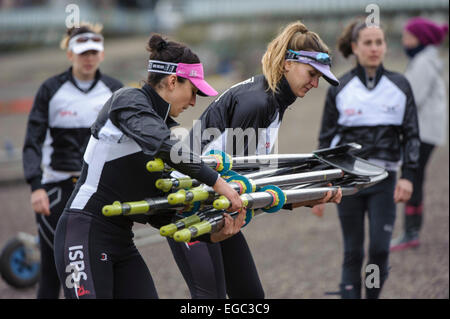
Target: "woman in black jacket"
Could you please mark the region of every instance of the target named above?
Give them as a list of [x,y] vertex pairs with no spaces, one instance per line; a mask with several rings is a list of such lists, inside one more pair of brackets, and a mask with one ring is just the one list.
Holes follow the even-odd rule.
[[[357,66],[340,78],[340,86],[330,88],[327,95],[319,138],[320,147],[328,147],[351,142],[355,142],[362,145],[362,149],[358,151],[357,155],[386,168],[390,177],[376,185],[351,196],[345,197],[338,206],[338,211],[344,239],[344,257],[340,289],[342,298],[361,298],[361,272],[364,255],[364,213],[368,211],[370,236],[368,265],[379,269],[373,274],[380,274],[374,282],[366,282],[366,298],[378,298],[382,287],[388,275],[388,267],[389,247],[396,214],[396,203],[405,202],[410,198],[412,191],[412,182],[418,159],[420,145],[416,107],[409,83],[403,75],[385,69],[382,64],[386,49],[386,44],[383,30],[376,26],[367,27],[364,21],[355,20],[345,29],[338,41],[338,48],[345,57],[355,54]],[[312,208],[317,215],[322,215],[323,205]],[[401,168],[401,175],[397,182],[397,170]],[[375,278],[365,276],[370,281]]]
[[61,42],[61,47],[65,52],[72,66],[64,72],[47,79],[40,87],[36,95],[29,117],[23,151],[23,166],[26,180],[31,186],[31,205],[36,214],[39,235],[41,262],[41,271],[38,286],[37,298],[59,298],[60,284],[54,262],[53,248],[54,234],[57,223],[80,175],[83,154],[90,136],[90,128],[103,105],[114,91],[122,87],[122,83],[100,72],[99,67],[104,57],[103,38],[101,34],[102,26],[83,22],[80,27],[68,29]]
[[[201,146],[198,152],[206,153],[210,149],[218,149],[234,155],[242,155],[269,154],[276,141],[278,130],[287,107],[299,97],[304,97],[310,89],[317,87],[321,75],[332,85],[338,85],[338,81],[330,70],[331,61],[328,55],[328,49],[317,34],[309,30],[300,21],[287,25],[270,44],[262,60],[263,73],[233,86],[216,99],[204,112],[191,131],[189,140],[191,147]],[[236,235],[218,244],[211,244],[200,242],[189,244],[178,243],[169,238],[168,241],[178,265],[188,285],[192,298],[233,298],[264,298],[264,292],[249,248],[242,232],[238,232]],[[339,202],[342,195],[340,191],[334,196],[329,192],[323,199],[309,204],[332,202]]]
[[176,169],[213,187],[217,193],[225,195],[232,203],[231,211],[242,210],[235,220],[225,213],[225,226],[220,232],[203,236],[202,241],[217,242],[227,238],[238,231],[244,222],[245,210],[238,194],[217,173],[200,161],[197,155],[187,152],[183,155],[183,162],[177,163],[171,160],[170,151],[177,141],[171,138],[170,127],[177,124],[171,117],[176,117],[190,106],[194,106],[197,93],[203,95],[214,95],[218,93],[203,80],[203,68],[197,56],[187,47],[179,43],[165,40],[159,35],[153,35],[149,40],[148,49],[151,53],[148,69],[149,73],[147,83],[141,88],[125,88],[115,92],[105,104],[92,128],[92,134],[85,153],[81,176],[58,224],[55,236],[55,258],[59,277],[63,285],[66,298],[158,298],[151,275],[133,242],[132,221],[157,225],[167,223],[174,213],[168,212],[151,217],[141,216],[135,219],[127,216],[104,217],[101,208],[116,201],[136,201],[144,198],[163,195],[155,186],[155,182],[162,174],[146,172],[145,164],[157,156]]

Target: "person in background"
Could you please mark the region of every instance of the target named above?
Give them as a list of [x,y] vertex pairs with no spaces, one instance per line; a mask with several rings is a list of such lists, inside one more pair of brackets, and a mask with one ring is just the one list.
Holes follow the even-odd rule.
[[391,251],[397,251],[419,246],[419,232],[423,223],[424,200],[424,185],[426,168],[432,153],[436,146],[441,146],[446,143],[447,113],[447,88],[443,76],[443,62],[439,56],[438,47],[444,40],[448,30],[448,24],[440,25],[430,20],[420,17],[408,19],[403,31],[402,42],[406,54],[410,60],[404,75],[410,81],[417,107],[421,143],[419,157],[419,167],[413,179],[413,194],[405,206],[404,215],[403,233],[391,241]]
[[81,23],[80,28],[68,28],[61,42],[61,49],[65,50],[71,65],[67,70],[46,80],[40,87],[36,95],[28,120],[23,150],[23,165],[25,177],[31,188],[31,205],[36,214],[41,256],[41,273],[38,285],[37,298],[59,298],[60,284],[55,266],[53,250],[55,228],[80,174],[84,154],[90,135],[90,129],[103,105],[116,90],[122,87],[121,82],[100,72],[99,67],[104,58],[104,40],[101,34],[102,25],[87,23]]
[[[338,40],[338,48],[345,58],[353,54],[356,58],[356,66],[340,78],[340,87],[330,87],[327,94],[319,137],[319,148],[331,147],[352,142],[362,145],[362,149],[354,154],[385,168],[390,174],[385,180],[352,196],[344,197],[338,206],[338,213],[343,235],[344,251],[340,292],[342,298],[361,299],[361,274],[364,257],[364,244],[365,234],[364,227],[366,210],[369,218],[369,252],[368,265],[375,265],[379,271],[378,285],[366,286],[366,298],[373,299],[378,298],[389,271],[389,248],[396,215],[396,203],[408,201],[412,193],[412,182],[417,169],[420,143],[416,108],[412,91],[408,81],[403,75],[387,70],[383,67],[383,61],[387,48],[384,31],[378,26],[367,26],[364,20],[357,19],[347,26]],[[312,208],[315,215],[322,216],[324,205],[318,205]],[[401,176],[397,181],[397,172],[401,167]]]

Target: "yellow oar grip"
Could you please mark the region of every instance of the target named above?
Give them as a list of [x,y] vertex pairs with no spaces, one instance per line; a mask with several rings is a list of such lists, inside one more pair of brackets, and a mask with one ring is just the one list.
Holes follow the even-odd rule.
[[146,167],[149,172],[160,172],[164,170],[164,162],[159,158],[154,158],[156,159],[148,162],[147,161]]

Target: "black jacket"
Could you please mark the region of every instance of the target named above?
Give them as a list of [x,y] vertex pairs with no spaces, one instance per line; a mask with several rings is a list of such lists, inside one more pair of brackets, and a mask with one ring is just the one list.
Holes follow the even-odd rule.
[[416,107],[410,85],[406,78],[401,74],[387,70],[381,65],[377,70],[373,87],[371,87],[363,67],[359,65],[340,78],[340,85],[336,87],[330,87],[327,94],[322,120],[319,141],[319,149],[355,141],[364,147],[355,154],[367,159],[381,160],[387,163],[402,162],[402,177],[412,181],[414,173],[417,168],[418,162],[420,141]]
[[[274,145],[283,116],[288,106],[295,101],[296,97],[290,88],[287,80],[283,77],[277,86],[279,90],[275,95],[268,89],[268,85],[264,75],[258,75],[233,86],[221,95],[207,108],[193,127],[190,133],[190,141],[193,149],[200,153],[213,149],[219,149],[231,155],[243,155],[268,154]],[[200,144],[201,149],[197,149]]]
[[32,191],[42,187],[42,183],[57,182],[67,178],[71,173],[80,172],[82,164],[82,157],[90,136],[90,128],[101,108],[114,91],[122,87],[122,83],[97,71],[94,81],[89,89],[85,90],[78,87],[72,75],[72,67],[64,72],[48,79],[41,85],[36,95],[28,120],[26,135],[23,148],[23,167],[26,180],[31,186]]
[[166,102],[148,85],[144,85],[141,89],[133,88],[123,88],[114,93],[105,104],[92,128],[92,135],[86,150],[82,172],[73,194],[66,207],[71,210],[77,210],[90,213],[108,221],[127,227],[131,227],[132,221],[149,222],[158,227],[170,221],[171,216],[162,216],[163,220],[138,214],[134,217],[121,216],[105,217],[101,214],[103,206],[111,204],[115,201],[125,202],[142,200],[146,198],[165,195],[155,187],[156,180],[162,177],[162,173],[151,173],[146,170],[146,163],[156,157],[160,157],[171,166],[181,172],[191,176],[210,186],[214,185],[218,177],[218,173],[214,171],[203,163],[198,156],[188,151],[184,150],[183,158],[186,162],[174,163],[171,158],[170,153],[177,140],[171,139],[170,127],[178,124],[169,115],[170,105]]

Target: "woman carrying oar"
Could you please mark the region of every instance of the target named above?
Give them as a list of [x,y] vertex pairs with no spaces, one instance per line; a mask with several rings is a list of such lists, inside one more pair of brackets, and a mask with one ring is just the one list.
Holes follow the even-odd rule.
[[[328,54],[329,50],[317,34],[308,30],[306,26],[300,22],[288,24],[270,44],[262,59],[263,74],[255,76],[230,88],[214,101],[201,116],[197,124],[201,128],[195,127],[191,130],[190,146],[201,145],[201,152],[205,153],[209,150],[221,150],[235,156],[262,154],[270,153],[277,137],[278,129],[286,109],[299,97],[304,97],[310,89],[317,88],[320,76],[334,86],[339,83],[330,70],[331,60]],[[192,298],[233,298],[264,298],[264,293],[252,255],[243,234],[239,233],[218,244],[211,244],[200,242],[193,244],[178,243],[171,239],[167,239],[175,259],[188,285]],[[331,202],[339,203],[342,196],[340,190],[333,196],[331,191],[322,199],[307,204]],[[194,133],[203,131],[218,132],[204,139]],[[244,133],[229,137],[230,132],[237,129]]]
[[[55,236],[55,258],[59,277],[63,285],[66,298],[158,298],[150,272],[133,242],[133,219],[128,216],[107,217],[102,215],[102,207],[116,201],[132,201],[160,194],[154,183],[162,175],[146,172],[146,163],[157,156],[181,172],[185,173],[214,188],[217,193],[224,195],[233,203],[231,211],[241,210],[240,217],[234,219],[226,215],[225,227],[220,232],[203,237],[205,241],[217,242],[227,238],[237,232],[244,223],[245,210],[238,194],[217,173],[200,161],[195,160],[196,154],[187,153],[185,163],[175,163],[171,160],[170,151],[177,140],[170,139],[170,127],[176,124],[173,118],[196,103],[196,94],[213,95],[218,94],[203,78],[203,68],[198,57],[187,47],[179,43],[165,40],[159,35],[152,35],[148,44],[150,55],[147,83],[141,88],[125,88],[116,92],[105,104],[92,128],[92,134],[85,154],[81,176],[58,224]],[[161,224],[162,215],[149,220],[145,215],[137,221],[154,225]]]

